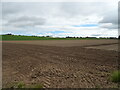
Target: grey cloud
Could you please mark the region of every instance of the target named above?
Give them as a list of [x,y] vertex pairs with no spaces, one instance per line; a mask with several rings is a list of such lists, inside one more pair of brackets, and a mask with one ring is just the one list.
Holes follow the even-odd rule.
[[100,27],[104,28],[113,29],[117,29],[118,27],[118,16],[117,16],[119,12],[115,12],[115,9],[113,12],[113,10],[105,14],[103,18],[99,23],[100,24],[107,24],[111,23],[113,25],[109,26],[106,25],[105,27],[105,25]]
[[109,23],[118,24],[118,21],[117,14],[113,14],[115,15],[112,14],[110,15],[108,15],[104,16],[103,20],[98,23]]
[[8,19],[8,23],[4,24],[7,26],[11,25],[17,27],[24,27],[27,26],[25,27],[30,26],[28,27],[33,26],[40,25],[44,25],[46,21],[44,18],[38,17],[32,17],[26,16],[22,16],[20,17],[16,17],[9,20]]
[[25,10],[21,7],[23,6],[20,6],[20,4],[13,2],[15,3],[11,2],[3,2],[2,5],[2,12],[3,18],[6,18],[10,15],[15,14],[21,11],[21,10]]
[[83,2],[77,3],[71,2],[67,2],[69,3],[63,3],[60,5],[60,9],[63,15],[70,16],[71,17],[75,17],[79,15],[84,16],[82,15],[87,16],[89,16],[93,14],[99,14],[97,13],[101,14],[104,13],[103,8],[105,7],[106,3],[100,2],[99,3],[95,2],[88,2],[90,3]]
[[101,34],[91,34],[91,36],[101,36]]
[[108,29],[118,29],[118,25],[117,24],[113,24],[110,28],[109,26]]
[[[98,25],[102,28],[113,29],[118,29],[118,25],[116,24],[114,24],[110,23],[113,25],[106,25],[106,23],[103,23],[103,25]],[[108,22],[108,24],[109,24],[109,23]],[[105,25],[104,26],[104,24],[105,24]]]

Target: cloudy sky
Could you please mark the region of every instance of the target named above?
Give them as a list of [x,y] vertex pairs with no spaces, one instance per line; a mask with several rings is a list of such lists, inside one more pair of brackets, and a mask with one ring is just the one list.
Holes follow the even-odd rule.
[[11,33],[15,34],[28,35],[33,35],[44,36],[48,35],[56,37],[75,36],[83,36],[108,37],[117,37],[118,35],[117,22],[118,24],[118,2],[112,2],[114,1],[110,2],[2,2],[1,6],[2,4],[2,28],[0,25],[0,29],[2,29],[2,34]]

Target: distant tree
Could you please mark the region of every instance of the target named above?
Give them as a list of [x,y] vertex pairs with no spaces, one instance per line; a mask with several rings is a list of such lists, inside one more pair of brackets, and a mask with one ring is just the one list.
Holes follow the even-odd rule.
[[7,35],[14,35],[10,33],[8,34],[4,34]]
[[65,37],[68,38],[69,38],[69,36]]
[[120,38],[120,34],[118,38],[119,40]]
[[51,36],[47,36],[45,37],[49,37]]

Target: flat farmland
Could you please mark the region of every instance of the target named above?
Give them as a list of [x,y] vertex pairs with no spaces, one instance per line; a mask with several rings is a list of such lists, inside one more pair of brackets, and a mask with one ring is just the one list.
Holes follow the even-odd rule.
[[76,46],[83,47],[91,47],[91,49],[94,45],[94,47],[97,46],[104,46],[102,47],[107,46],[109,47],[109,51],[111,47],[113,51],[114,50],[118,50],[117,46],[118,44],[118,40],[108,40],[110,39],[106,40],[108,39],[104,40],[98,39],[100,40],[41,40],[27,41],[2,41],[5,43],[12,43],[16,44],[14,43],[19,44],[27,44],[31,45],[29,44],[36,45],[51,46],[67,47],[72,47]]
[[12,87],[14,83],[20,82],[24,82],[27,88],[28,87],[32,85],[39,84],[43,86],[45,88],[99,88],[97,87],[104,88],[110,88],[117,87],[117,83],[114,83],[110,81],[110,73],[115,70],[117,70],[118,64],[117,65],[118,55],[118,49],[117,44],[118,46],[118,40],[40,40],[34,41],[4,41],[2,42],[3,46],[2,47],[3,77],[3,87]]

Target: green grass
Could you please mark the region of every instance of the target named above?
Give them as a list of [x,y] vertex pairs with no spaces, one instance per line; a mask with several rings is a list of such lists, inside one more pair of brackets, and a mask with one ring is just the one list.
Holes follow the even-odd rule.
[[120,82],[120,71],[118,70],[113,72],[112,71],[110,79],[112,82],[117,82],[115,83]]
[[47,40],[52,38],[49,37],[41,37],[29,36],[23,36],[11,35],[2,35],[2,39],[3,41],[6,40]]
[[25,88],[25,86],[24,82],[17,82],[9,84],[7,88]]
[[[44,37],[30,36],[24,36],[20,35],[22,36],[16,35],[0,35],[0,40],[6,41],[13,40],[81,40],[85,39],[89,40],[94,39],[98,39],[99,41],[99,38],[56,38],[48,37]],[[103,38],[101,39],[105,39],[107,38]],[[2,40],[1,38],[2,36]]]
[[18,88],[25,88],[25,84],[23,82],[19,82],[16,86]]

